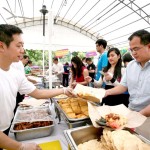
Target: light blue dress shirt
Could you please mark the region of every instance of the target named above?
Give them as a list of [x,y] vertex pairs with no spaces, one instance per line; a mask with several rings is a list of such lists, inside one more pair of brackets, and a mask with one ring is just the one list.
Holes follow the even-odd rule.
[[122,79],[120,84],[128,88],[128,91],[130,95],[129,102],[129,107],[130,109],[135,111],[139,111],[146,107],[146,106],[150,104],[150,61],[147,62],[143,68],[141,66],[135,59],[128,64],[125,72]]

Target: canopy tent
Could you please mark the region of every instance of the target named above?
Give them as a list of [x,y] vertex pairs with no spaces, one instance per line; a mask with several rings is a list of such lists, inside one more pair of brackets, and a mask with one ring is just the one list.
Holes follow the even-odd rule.
[[[146,29],[150,31],[150,19],[149,21],[150,13],[150,1],[148,0],[140,1],[142,0],[108,0],[110,1],[102,0],[50,0],[52,1],[46,0],[1,0],[0,11],[0,23],[9,23],[17,25],[22,28],[26,28],[28,26],[35,26],[43,23],[42,20],[42,15],[40,11],[38,11],[42,9],[42,5],[46,5],[47,9],[48,10],[52,9],[54,17],[54,24],[64,26],[72,29],[94,40],[94,41],[99,38],[103,38],[107,40],[109,44],[115,47],[122,48],[128,46],[128,41],[127,39],[131,33],[137,30],[142,29]],[[47,14],[46,19],[47,21],[47,17],[48,19]]]
[[[39,49],[49,49],[50,51],[54,49],[66,48],[70,48],[79,47],[79,49],[83,49],[83,47],[87,49],[91,47],[92,51],[95,45],[95,41],[100,38],[105,38],[108,42],[108,46],[112,47],[117,47],[120,49],[128,47],[128,38],[130,34],[137,30],[141,29],[145,29],[150,31],[150,1],[148,0],[140,1],[142,0],[108,0],[110,1],[102,0],[53,0],[52,1],[46,0],[1,0],[0,11],[0,24],[4,24],[4,23],[16,25],[23,29],[25,34],[26,34],[25,30],[31,30],[27,32],[30,33],[25,39],[30,41],[25,41],[26,47],[30,46],[38,46]],[[45,38],[41,39],[39,35],[39,31],[42,30],[42,27],[37,29],[29,28],[31,26],[35,28],[42,26],[43,22],[43,17],[40,11],[43,5],[46,5],[48,11],[52,10],[54,16],[46,15],[46,25],[48,21],[48,26],[46,29],[48,34]],[[76,34],[72,40],[71,37],[74,35],[72,34],[67,37],[74,43],[70,44],[69,40],[67,43],[64,42],[67,28],[75,31],[81,35],[87,36],[85,46],[82,41]],[[56,43],[51,39],[58,39],[55,37],[58,30],[59,27],[58,34],[62,36]],[[69,47],[64,47],[66,43],[67,45]],[[51,67],[51,59],[49,64]],[[79,40],[78,42],[73,40]],[[32,33],[30,32],[32,29]]]

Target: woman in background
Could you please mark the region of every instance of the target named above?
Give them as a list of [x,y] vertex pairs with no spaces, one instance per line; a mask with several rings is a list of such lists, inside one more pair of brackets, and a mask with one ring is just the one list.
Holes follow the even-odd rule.
[[75,87],[77,83],[84,85],[88,85],[88,81],[85,80],[86,77],[89,76],[88,70],[87,69],[80,58],[77,56],[76,56],[72,58],[71,61],[72,66],[71,69],[71,73],[72,73],[69,86],[73,88]]
[[123,63],[124,63],[124,67],[127,67],[127,64],[134,59],[130,53],[131,52],[129,52],[125,53],[122,57]]
[[27,75],[31,75],[32,71],[31,67],[32,65],[32,61],[30,60],[28,60],[28,62],[25,67],[24,69],[25,71],[26,76]]
[[[100,78],[99,81],[94,80],[94,82],[93,82],[96,87],[102,87],[102,84],[105,83],[105,89],[110,89],[117,85],[118,85],[121,80],[122,74],[123,73],[122,62],[121,55],[119,49],[115,48],[111,48],[108,52],[107,54],[108,60],[108,65],[102,70],[104,71],[100,73],[103,74]],[[129,94],[121,94],[119,95],[114,95],[103,98],[102,102],[102,106],[103,104],[113,106],[113,105],[124,104],[126,106],[128,106],[129,100],[128,102]],[[88,77],[87,76],[86,80],[89,81],[92,79]]]

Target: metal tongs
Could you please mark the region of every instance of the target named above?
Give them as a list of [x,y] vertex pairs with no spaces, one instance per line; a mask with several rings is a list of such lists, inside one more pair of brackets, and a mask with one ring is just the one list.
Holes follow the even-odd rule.
[[81,100],[88,102],[94,105],[95,106],[100,106],[100,103],[94,102],[90,100],[89,100],[79,97]]

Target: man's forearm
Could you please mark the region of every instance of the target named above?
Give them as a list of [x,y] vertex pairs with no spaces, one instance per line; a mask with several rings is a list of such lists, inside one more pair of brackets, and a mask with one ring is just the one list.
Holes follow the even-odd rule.
[[63,88],[59,88],[61,89],[49,89],[51,90],[45,89],[42,90],[36,89],[31,93],[28,95],[31,96],[38,99],[45,99],[49,98],[54,97],[60,94],[63,94],[64,92]]
[[1,131],[0,132],[0,148],[4,148],[8,150],[19,150],[21,146],[21,143],[18,142],[12,139],[7,136]]
[[114,95],[122,94],[123,93],[127,91],[127,88],[121,85],[117,85],[119,86],[115,86],[114,88],[107,90],[106,89],[106,93],[105,96]]
[[145,116],[148,117],[150,117],[150,105],[148,105],[148,106],[141,110],[140,113]]

